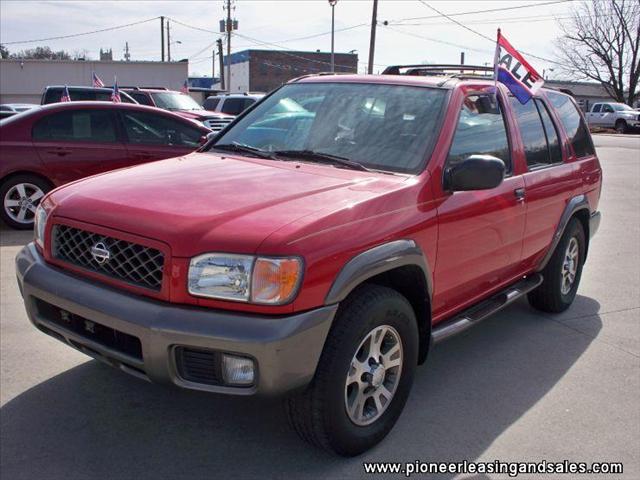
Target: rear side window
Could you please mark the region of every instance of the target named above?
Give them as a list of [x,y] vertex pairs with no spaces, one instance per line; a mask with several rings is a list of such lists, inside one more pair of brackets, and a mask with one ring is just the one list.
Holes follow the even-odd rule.
[[43,118],[36,123],[32,132],[33,141],[89,142],[108,143],[117,141],[115,126],[111,112],[102,110],[80,110],[76,111],[67,111],[53,114]]
[[466,98],[462,106],[454,138],[448,156],[447,165],[452,166],[475,154],[492,155],[504,161],[507,171],[511,170],[510,152],[505,124],[500,105],[496,100],[494,95],[483,94],[479,95],[471,95]]
[[174,146],[197,147],[200,143],[200,139],[203,134],[197,129],[186,124],[167,117],[146,112],[123,112],[122,115],[129,143],[133,144],[160,145]]
[[537,99],[530,101],[523,105],[515,98],[511,96],[511,104],[516,116],[524,146],[527,165],[530,167],[535,167],[562,162],[562,157],[559,142],[558,134],[544,105],[541,101]]
[[567,135],[577,157],[582,157],[595,154],[592,140],[587,127],[580,114],[577,108],[569,96],[549,91],[548,90],[547,95],[551,103],[555,108],[567,134]]
[[595,105],[593,109],[593,113],[597,113],[601,111],[601,104],[596,104],[598,105]]
[[150,106],[154,106],[152,101],[151,100],[146,94],[142,93],[128,92],[130,96],[140,104]]

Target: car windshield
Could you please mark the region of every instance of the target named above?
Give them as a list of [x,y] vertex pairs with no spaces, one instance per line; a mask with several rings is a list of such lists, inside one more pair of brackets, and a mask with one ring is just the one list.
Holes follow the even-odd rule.
[[[226,132],[219,137],[211,147],[237,145],[274,153],[273,159],[296,159],[295,152],[304,152],[299,158],[303,161],[326,161],[327,159],[309,153],[330,155],[359,164],[365,168],[404,173],[416,173],[420,171],[437,135],[447,91],[436,88],[360,83],[296,83],[286,85],[264,100]],[[283,152],[282,158],[277,153]]]
[[610,104],[615,111],[633,111],[633,109],[629,106],[625,104],[619,103],[612,103],[614,104]]
[[186,94],[175,92],[155,92],[151,94],[157,107],[168,110],[201,110],[202,108],[193,98]]

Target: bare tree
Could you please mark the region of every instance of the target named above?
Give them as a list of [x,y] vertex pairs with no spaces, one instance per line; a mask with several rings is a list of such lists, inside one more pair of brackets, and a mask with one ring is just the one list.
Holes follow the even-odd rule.
[[558,22],[563,34],[557,41],[558,56],[564,73],[580,80],[594,80],[602,84],[609,94],[618,101],[632,105],[638,94],[637,90],[640,77],[640,0],[592,0],[591,2],[577,3],[570,19]]

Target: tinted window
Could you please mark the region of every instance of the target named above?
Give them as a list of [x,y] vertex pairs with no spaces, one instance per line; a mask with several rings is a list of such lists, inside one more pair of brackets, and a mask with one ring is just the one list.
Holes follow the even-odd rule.
[[562,152],[558,132],[556,127],[545,104],[540,99],[536,99],[535,101],[542,119],[548,143],[550,159],[551,163],[558,163],[562,162]]
[[614,111],[612,107],[611,106],[607,104],[603,104],[602,107],[602,112],[608,113],[612,113]]
[[0,105],[0,111],[4,111],[11,112],[14,110],[9,107],[2,105]]
[[116,133],[113,118],[110,112],[103,110],[79,110],[77,111],[68,111],[52,114],[38,121],[34,127],[32,132],[34,141],[72,141],[95,142],[116,142]]
[[246,108],[245,103],[245,98],[227,98],[224,102],[221,111],[224,113],[234,115],[238,115]]
[[500,106],[493,95],[473,95],[466,97],[461,110],[455,134],[446,163],[450,166],[460,162],[471,155],[478,154],[492,155],[503,160],[508,170],[510,170],[510,156],[506,128]]
[[581,157],[595,154],[594,149],[589,131],[582,118],[577,108],[569,96],[549,91],[548,90],[547,95],[551,103],[555,108],[558,114],[577,157]]
[[173,119],[160,115],[156,115],[145,112],[123,112],[123,119],[129,143],[136,144],[167,145],[180,146],[197,147],[203,134],[197,129]]
[[[420,170],[437,135],[447,91],[442,89],[393,85],[333,83],[295,83],[286,85],[259,103],[238,122],[218,138],[216,144],[231,144],[235,142],[270,151],[289,150],[307,150],[340,156],[372,168],[402,172],[416,172]],[[311,97],[318,103],[314,112],[301,107],[301,102]]]
[[542,122],[539,112],[534,101],[529,101],[523,105],[516,99],[511,96],[511,104],[516,116],[524,146],[526,159],[528,165],[533,166],[550,163],[549,155],[545,131]]
[[215,111],[215,110],[221,100],[218,98],[212,98],[210,97],[205,100],[203,107],[208,110]]
[[595,113],[597,113],[601,111],[601,104],[598,104],[594,106],[593,111]]
[[150,106],[154,106],[154,105],[150,98],[145,94],[144,93],[128,92],[130,96],[140,104]]

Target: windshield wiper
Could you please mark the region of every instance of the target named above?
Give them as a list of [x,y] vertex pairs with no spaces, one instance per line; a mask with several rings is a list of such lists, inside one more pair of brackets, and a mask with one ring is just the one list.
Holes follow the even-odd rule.
[[269,152],[258,148],[243,144],[235,142],[229,144],[219,144],[213,145],[213,149],[252,154],[261,158],[276,160],[275,156],[273,152]]
[[310,150],[279,150],[274,152],[277,156],[299,158],[318,161],[324,163],[334,164],[346,167],[354,170],[367,171],[371,171],[370,169],[359,163],[344,157]]

